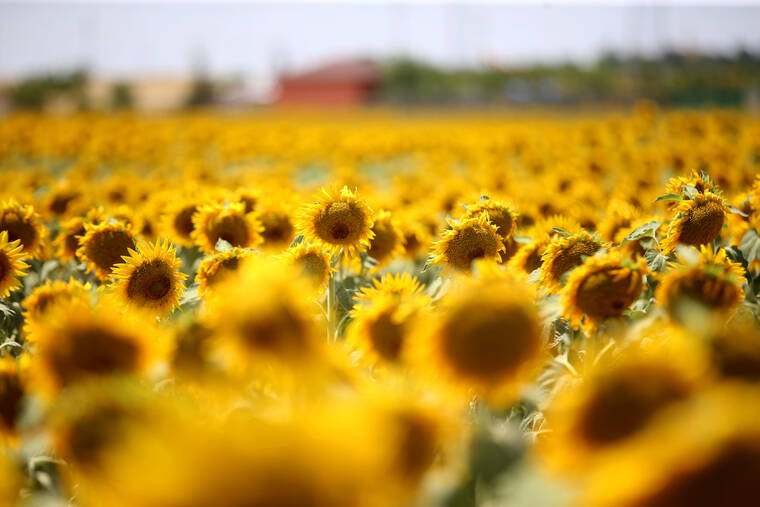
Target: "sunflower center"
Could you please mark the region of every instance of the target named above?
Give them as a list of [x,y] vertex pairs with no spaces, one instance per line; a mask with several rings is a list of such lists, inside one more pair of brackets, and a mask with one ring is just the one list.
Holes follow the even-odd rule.
[[704,463],[676,474],[658,490],[639,504],[645,506],[679,507],[709,505],[720,505],[743,506],[755,505],[760,491],[757,479],[760,475],[760,444],[756,441],[737,439],[727,444]]
[[542,262],[541,259],[542,253],[542,249],[536,246],[527,258],[525,262],[525,269],[524,269],[527,273],[531,273],[535,270],[541,267]]
[[250,240],[244,217],[240,216],[227,216],[213,227],[209,236],[214,240],[214,245],[220,238],[235,247],[247,247]]
[[0,422],[5,430],[14,430],[16,421],[21,411],[21,404],[24,393],[19,377],[17,375],[9,373],[3,373],[0,377]]
[[323,278],[328,267],[321,256],[313,253],[307,253],[299,258],[299,261],[304,273],[309,277],[320,280]]
[[85,229],[83,226],[75,231],[65,236],[65,243],[67,251],[74,255],[76,251],[79,247],[79,240],[81,236],[85,234]]
[[559,253],[551,268],[551,274],[556,280],[560,280],[565,273],[583,263],[583,256],[591,256],[599,250],[600,245],[594,242],[578,241]]
[[620,315],[625,310],[637,299],[643,288],[642,278],[631,271],[622,277],[616,276],[617,270],[607,270],[590,275],[582,282],[576,295],[576,305],[587,315],[600,318]]
[[49,210],[53,213],[57,215],[61,215],[65,213],[67,209],[69,204],[78,196],[72,193],[67,193],[58,195],[52,200],[49,206]]
[[314,228],[317,236],[327,243],[336,244],[350,244],[356,241],[368,225],[368,218],[362,208],[353,206],[346,202],[333,202],[323,210],[315,217],[314,224]]
[[465,375],[488,380],[507,376],[515,372],[522,364],[540,345],[540,335],[536,323],[522,308],[514,306],[484,308],[468,305],[450,314],[443,329],[443,349],[448,360],[456,370]]
[[265,243],[273,244],[284,243],[290,243],[294,234],[294,228],[288,216],[280,215],[268,215],[261,218],[264,225],[264,230],[262,233]]
[[400,454],[398,464],[403,477],[407,477],[416,480],[432,465],[436,455],[436,441],[433,430],[428,422],[419,416],[411,414],[398,414],[401,437]]
[[133,338],[120,335],[102,327],[94,327],[83,329],[70,329],[68,339],[61,340],[61,346],[53,351],[50,358],[52,369],[64,385],[74,380],[90,374],[106,374],[132,371],[138,363],[140,352]]
[[171,268],[163,262],[159,260],[154,260],[148,263],[145,263],[137,267],[130,277],[127,287],[127,296],[131,299],[143,299],[155,301],[163,299],[170,291],[172,287],[172,283]]
[[192,205],[184,208],[176,215],[173,221],[173,227],[178,234],[184,238],[189,238],[194,229],[192,218],[197,210],[196,206]]
[[420,247],[421,247],[421,243],[415,233],[410,233],[405,236],[405,247],[407,252],[411,254],[415,254]]
[[740,295],[737,287],[722,280],[698,277],[700,278],[684,278],[676,285],[675,296],[670,306],[674,309],[684,298],[692,300],[716,309],[731,307]]
[[22,245],[25,251],[29,251],[35,244],[38,238],[36,229],[33,225],[14,213],[6,215],[0,223],[0,230],[6,230],[8,234],[8,241],[11,242],[19,239]]
[[383,313],[369,326],[368,330],[370,340],[376,352],[384,359],[391,361],[396,361],[399,357],[404,339],[403,325],[393,322],[392,316],[387,313]]
[[0,255],[0,284],[1,284],[5,281],[5,277],[7,273],[9,270],[7,266],[8,261],[7,260],[6,256],[3,254],[4,255]]
[[164,297],[169,291],[171,287],[171,282],[169,278],[165,276],[161,276],[156,278],[149,282],[147,289],[146,295],[151,299],[160,299]]
[[340,240],[344,239],[348,237],[350,233],[350,228],[345,224],[339,223],[341,224],[335,224],[331,229],[331,234],[333,239]]
[[126,256],[129,254],[128,249],[134,248],[134,242],[130,234],[122,230],[107,230],[99,233],[93,238],[91,243],[87,249],[87,257],[93,261],[97,267],[108,272],[116,264],[122,262],[122,256]]
[[596,389],[578,422],[581,437],[589,444],[603,446],[624,439],[645,425],[660,409],[673,402],[683,398],[688,394],[688,390],[684,384],[670,372],[660,368],[648,367],[624,370],[611,378],[602,379],[596,385]]
[[688,218],[683,224],[679,238],[679,242],[689,245],[697,246],[709,243],[717,237],[724,223],[725,213],[722,206],[718,203],[713,201],[708,201],[694,208]]
[[242,337],[251,348],[281,356],[296,356],[303,355],[307,344],[305,340],[306,332],[305,333],[306,324],[293,313],[290,308],[282,306],[268,314],[245,322],[241,327]]
[[370,247],[368,252],[370,256],[379,261],[385,260],[393,251],[397,244],[398,239],[392,228],[383,224],[373,228],[375,236],[371,241]]
[[490,256],[495,256],[501,245],[501,238],[491,230],[476,224],[458,231],[457,235],[450,240],[446,248],[446,253],[447,261],[459,270],[469,270],[474,259]]

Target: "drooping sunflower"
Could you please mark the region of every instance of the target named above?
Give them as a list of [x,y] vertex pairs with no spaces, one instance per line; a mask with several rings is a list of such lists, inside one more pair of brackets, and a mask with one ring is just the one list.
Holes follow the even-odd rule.
[[465,218],[472,218],[484,213],[488,215],[488,219],[497,229],[497,233],[505,240],[513,235],[516,229],[519,216],[515,208],[506,202],[485,198],[466,206]]
[[706,390],[664,412],[635,438],[608,455],[590,470],[579,504],[592,507],[686,507],[724,505],[749,507],[756,504],[760,489],[757,478],[760,471],[760,431],[757,424],[757,407],[760,402],[760,393],[757,388],[739,384],[729,384]]
[[591,256],[601,249],[605,248],[605,244],[587,232],[583,231],[569,236],[558,236],[549,243],[542,257],[541,272],[541,285],[550,293],[555,293],[559,291],[562,283],[563,276],[570,271],[583,263],[583,258]]
[[440,239],[433,243],[430,261],[431,263],[460,271],[469,271],[474,260],[482,258],[491,259],[495,262],[500,261],[500,253],[505,249],[502,239],[498,234],[496,226],[490,223],[486,215],[481,214],[477,217],[460,221],[448,220],[449,227],[442,234]]
[[523,383],[533,378],[544,359],[544,345],[541,327],[534,299],[535,291],[528,286],[510,278],[483,281],[465,280],[458,290],[447,295],[436,312],[425,315],[418,321],[410,351],[411,360],[423,371],[427,371],[461,393],[471,396],[477,395],[497,405],[512,401]]
[[135,247],[135,239],[130,228],[123,223],[110,221],[97,224],[85,224],[86,233],[79,240],[80,246],[76,253],[77,257],[87,262],[88,271],[93,271],[100,280],[108,280],[112,274],[112,268],[122,261],[122,257],[129,255],[129,250]]
[[345,186],[338,192],[330,192],[323,190],[321,194],[317,196],[314,203],[305,208],[298,221],[298,230],[304,237],[306,241],[312,242],[335,254],[342,250],[348,257],[353,257],[360,251],[369,248],[370,242],[374,236],[372,231],[375,215],[367,203]]
[[663,251],[672,252],[679,243],[692,246],[701,246],[709,243],[719,236],[722,227],[726,218],[726,203],[720,196],[707,191],[705,194],[698,194],[689,199],[683,200],[676,209],[676,215],[669,225],[667,235],[662,243]]
[[194,227],[191,236],[198,247],[206,253],[212,253],[216,251],[216,244],[221,239],[227,242],[234,247],[249,248],[254,248],[260,245],[262,241],[262,224],[253,213],[245,213],[245,207],[243,203],[234,203],[216,202],[201,206],[192,218]]
[[186,274],[180,272],[181,260],[177,258],[175,249],[166,240],[160,240],[152,244],[145,241],[138,242],[137,251],[129,249],[129,256],[124,256],[124,263],[116,264],[112,270],[114,281],[110,288],[121,303],[127,307],[131,307],[153,313],[159,316],[166,315],[179,306],[179,301],[184,291],[183,281],[187,278]]
[[20,278],[27,274],[24,270],[30,267],[22,259],[26,258],[23,252],[23,247],[19,240],[8,242],[8,231],[0,231],[0,298],[4,298],[10,295],[10,293],[21,286]]
[[87,304],[91,301],[90,292],[92,288],[89,283],[84,284],[72,278],[67,282],[60,280],[52,281],[48,280],[42,285],[35,287],[29,295],[21,302],[24,310],[24,326],[25,336],[28,341],[35,342],[36,338],[31,331],[35,328],[34,323],[38,322],[48,311],[57,305],[73,300],[77,300]]
[[95,308],[79,300],[72,300],[55,306],[41,318],[31,324],[31,332],[35,337],[35,352],[30,363],[30,371],[34,389],[46,396],[53,396],[66,386],[80,380],[111,375],[141,375],[149,373],[165,355],[168,343],[163,331],[151,320],[130,312],[124,312],[107,299],[101,299]]
[[697,303],[714,311],[724,312],[733,310],[743,298],[744,270],[741,264],[730,261],[724,249],[713,250],[712,246],[704,245],[700,247],[698,264],[690,264],[683,258],[680,265],[675,266],[663,276],[655,294],[656,302],[668,311],[670,315],[678,320],[685,317],[684,313],[690,310],[689,303]]
[[196,279],[199,283],[198,292],[199,296],[205,296],[210,290],[231,273],[238,271],[245,260],[252,257],[253,253],[242,248],[235,247],[230,250],[225,252],[217,252],[203,259],[200,264],[196,275]]
[[106,219],[102,208],[92,208],[83,216],[74,216],[61,223],[61,230],[52,245],[57,246],[57,253],[60,260],[64,262],[71,261],[82,261],[77,256],[77,252],[80,246],[79,239],[86,234],[86,224],[90,224],[97,225]]
[[[705,173],[699,173],[696,171],[692,171],[689,177],[671,177],[666,186],[666,193],[681,194],[685,192],[686,187],[693,187],[698,193],[703,194],[712,193],[717,194],[719,191],[717,186],[713,180]],[[677,204],[671,204],[672,207],[677,207]]]
[[6,355],[0,358],[0,441],[13,442],[18,438],[17,422],[22,411],[22,405],[26,392],[26,367],[28,363],[28,356],[23,356],[18,360]]
[[14,200],[14,198],[0,204],[0,231],[6,231],[9,242],[19,240],[24,256],[28,258],[40,257],[45,251],[46,232],[39,215],[31,205],[23,205]]
[[284,254],[286,261],[300,268],[302,276],[310,280],[315,288],[317,292],[321,293],[326,287],[330,278],[336,270],[331,264],[331,257],[329,253],[320,246],[313,244],[307,244],[302,242],[288,249]]
[[612,251],[587,258],[585,262],[570,274],[566,284],[560,293],[562,301],[562,315],[574,328],[581,328],[589,335],[593,334],[604,319],[621,316],[626,309],[640,296],[643,288],[643,275],[648,271],[645,259],[638,257],[635,261],[625,257],[618,251]]

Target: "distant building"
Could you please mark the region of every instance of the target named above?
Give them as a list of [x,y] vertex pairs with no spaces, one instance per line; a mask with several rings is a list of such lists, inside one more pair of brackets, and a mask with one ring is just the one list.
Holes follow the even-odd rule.
[[335,62],[322,66],[300,74],[292,74],[284,75],[279,78],[275,103],[279,105],[316,106],[357,106],[367,104],[380,84],[381,74],[379,66],[370,60],[359,59]]

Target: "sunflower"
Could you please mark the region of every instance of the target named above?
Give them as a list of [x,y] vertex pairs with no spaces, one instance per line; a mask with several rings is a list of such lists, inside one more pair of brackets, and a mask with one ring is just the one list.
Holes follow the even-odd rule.
[[24,270],[30,267],[22,259],[25,257],[23,253],[23,247],[18,239],[8,243],[8,235],[7,231],[0,231],[0,298],[4,298],[10,295],[17,288],[21,287],[21,283],[19,279],[27,274]]
[[204,297],[207,293],[230,273],[235,272],[240,269],[243,262],[253,256],[252,252],[239,247],[235,247],[230,250],[225,252],[217,252],[210,256],[203,259],[200,264],[196,276],[196,281],[199,283],[198,294]]
[[218,202],[201,206],[192,218],[194,229],[191,235],[196,245],[203,251],[207,253],[215,253],[217,242],[221,239],[227,242],[234,247],[249,248],[254,248],[260,245],[262,241],[262,225],[253,213],[245,213],[243,203],[228,203]]
[[402,255],[404,251],[404,239],[403,235],[391,213],[385,210],[381,210],[377,212],[371,231],[373,234],[367,254],[378,262],[374,269],[376,270]]
[[375,217],[373,211],[364,200],[358,198],[355,192],[350,191],[348,187],[344,187],[338,192],[330,192],[323,190],[314,203],[305,208],[298,221],[299,232],[304,236],[305,240],[317,244],[333,254],[343,251],[348,257],[353,257],[360,251],[369,248],[370,242],[374,236],[372,229]]
[[689,264],[683,258],[681,265],[674,267],[664,275],[655,293],[655,298],[659,305],[665,308],[672,317],[679,319],[685,316],[683,312],[689,310],[688,302],[697,303],[715,311],[731,311],[738,305],[744,295],[742,285],[746,282],[742,265],[729,260],[724,249],[713,250],[712,246],[702,245],[700,249],[698,264]]
[[686,507],[724,505],[749,507],[756,504],[760,489],[757,478],[760,473],[760,430],[757,424],[757,407],[760,402],[760,393],[757,388],[739,385],[725,385],[704,391],[690,400],[667,410],[634,439],[604,458],[591,471],[579,504],[594,507],[626,507],[641,506]]
[[111,277],[111,271],[114,266],[122,261],[122,257],[129,255],[129,250],[135,247],[135,239],[130,228],[123,223],[110,221],[97,224],[86,224],[85,228],[86,232],[79,240],[80,246],[76,253],[77,257],[87,262],[88,271],[93,271],[100,280],[105,281]]
[[55,306],[40,319],[32,323],[30,333],[35,336],[35,353],[32,357],[30,368],[35,389],[47,396],[55,395],[63,388],[77,381],[89,378],[97,378],[112,374],[146,374],[162,359],[166,351],[167,342],[162,331],[149,320],[128,312],[124,313],[108,300],[100,300],[96,308],[78,300],[72,300]]
[[35,342],[35,338],[31,331],[34,327],[34,323],[40,320],[52,308],[59,304],[74,300],[89,304],[91,300],[90,292],[92,288],[89,283],[84,284],[72,278],[67,282],[60,280],[48,280],[42,285],[35,287],[32,291],[21,303],[24,310],[24,329],[27,341]]
[[466,206],[464,218],[473,218],[483,214],[487,215],[489,222],[496,226],[498,235],[504,240],[510,238],[514,233],[516,229],[519,216],[514,207],[507,203],[501,201],[484,198],[477,202]]
[[17,422],[22,411],[26,390],[26,379],[25,370],[28,363],[28,357],[24,356],[18,360],[6,355],[0,358],[0,439],[4,439],[8,442],[15,442],[18,436]]
[[617,354],[605,356],[599,362],[587,366],[581,377],[563,384],[545,411],[547,430],[537,450],[551,471],[562,474],[572,471],[579,473],[600,456],[621,445],[641,431],[662,411],[696,392],[707,369],[705,358],[684,336],[674,334],[665,342],[634,342]]
[[[666,186],[666,193],[679,194],[684,194],[686,187],[693,187],[700,194],[715,193],[716,195],[719,191],[717,186],[713,180],[704,172],[700,173],[696,171],[692,171],[689,177],[671,177]],[[672,207],[677,207],[677,204],[671,204]]]
[[97,225],[106,219],[102,208],[91,208],[85,216],[74,216],[61,223],[61,230],[52,245],[57,246],[58,257],[62,262],[72,261],[82,261],[77,256],[77,250],[80,248],[79,239],[86,234],[86,224],[90,224]]
[[582,328],[589,336],[595,332],[602,320],[613,317],[619,317],[641,294],[643,287],[642,277],[647,271],[646,261],[640,257],[635,260],[624,258],[619,251],[612,251],[607,253],[590,257],[578,268],[572,271],[560,293],[562,301],[562,317],[569,320],[571,327]]
[[683,200],[676,209],[676,215],[669,225],[667,237],[662,242],[663,251],[672,252],[679,243],[692,246],[701,246],[709,243],[719,236],[726,217],[726,205],[724,200],[719,196],[710,192],[703,194],[696,195],[691,199]]
[[191,235],[195,229],[193,217],[200,207],[200,199],[183,199],[175,200],[169,199],[166,205],[166,210],[161,216],[159,223],[159,228],[162,234],[176,243],[183,246],[193,246],[194,243]]
[[262,247],[268,250],[281,251],[289,247],[295,236],[296,231],[291,211],[284,206],[276,206],[271,204],[260,206],[257,210],[257,217],[261,223],[263,228],[261,235],[263,239]]
[[40,208],[45,216],[59,221],[63,216],[68,216],[80,210],[83,206],[84,196],[81,190],[77,189],[71,183],[63,183],[57,185],[45,194],[42,200],[42,204]]
[[426,315],[418,321],[410,351],[410,357],[421,369],[429,371],[432,376],[438,377],[457,391],[480,396],[498,405],[513,400],[523,382],[531,379],[544,359],[544,343],[533,291],[529,286],[508,278],[483,281],[464,280],[462,288],[446,296],[437,312]]
[[203,313],[201,322],[217,332],[219,354],[227,363],[240,368],[256,367],[261,364],[291,365],[308,363],[319,356],[324,330],[315,319],[318,312],[318,305],[303,295],[310,293],[307,282],[301,279],[296,268],[282,263],[269,262],[263,259],[259,262],[247,263],[234,278],[230,277],[219,284]]
[[599,225],[598,232],[602,240],[612,243],[620,244],[627,234],[635,228],[631,228],[641,212],[625,200],[616,199],[611,201],[607,208],[604,218]]
[[750,382],[760,382],[760,330],[755,322],[737,322],[733,321],[709,333],[708,344],[711,355],[713,366],[721,379],[735,379]]
[[324,292],[330,278],[336,270],[331,264],[331,259],[330,254],[321,247],[313,244],[307,244],[302,242],[290,248],[284,253],[284,257],[287,262],[300,268],[302,276],[310,281],[319,293]]
[[549,243],[548,239],[542,240],[534,240],[520,246],[512,257],[508,260],[507,265],[510,269],[527,273],[531,273],[541,267],[541,257],[546,247]]
[[175,322],[173,327],[174,343],[173,352],[170,362],[171,371],[177,376],[183,379],[200,377],[211,370],[210,352],[214,334],[213,330],[196,321],[195,317]]
[[401,231],[403,238],[404,254],[407,258],[415,260],[426,253],[428,249],[433,236],[430,229],[422,219],[422,217],[415,214],[402,214],[398,225]]
[[25,257],[32,258],[40,257],[45,250],[46,232],[39,215],[31,205],[24,205],[20,204],[13,199],[0,204],[0,231],[6,231],[8,240],[12,242],[18,240],[22,247],[22,252]]
[[548,244],[542,257],[541,272],[541,278],[542,286],[550,293],[559,292],[563,276],[570,271],[583,263],[583,257],[592,256],[606,245],[583,230],[581,233],[568,236],[558,236]]
[[380,279],[376,278],[372,280],[372,285],[364,287],[355,294],[356,304],[369,304],[376,298],[387,295],[402,299],[415,297],[422,294],[422,285],[416,277],[408,273],[385,273]]
[[496,226],[489,222],[487,216],[482,214],[477,217],[460,221],[448,220],[449,228],[443,231],[440,239],[433,243],[430,261],[433,264],[452,268],[461,271],[470,271],[473,260],[481,258],[491,259],[496,262],[500,261],[500,253],[505,249],[502,239],[498,234]]
[[140,241],[137,246],[137,251],[129,249],[129,256],[124,257],[124,263],[116,264],[112,271],[114,282],[111,287],[117,297],[125,306],[147,311],[160,316],[169,313],[179,306],[179,301],[184,291],[183,281],[188,277],[179,271],[181,260],[177,258],[175,250],[168,242],[160,240],[152,244],[145,241]]

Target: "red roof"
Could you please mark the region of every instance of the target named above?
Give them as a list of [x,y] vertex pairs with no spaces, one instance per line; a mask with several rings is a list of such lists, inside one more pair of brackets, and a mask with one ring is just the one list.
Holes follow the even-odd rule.
[[358,59],[354,60],[347,60],[330,63],[299,74],[282,75],[280,82],[296,82],[307,84],[346,83],[363,83],[372,84],[377,82],[380,78],[380,70],[378,65],[371,60],[363,59]]

